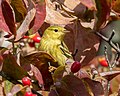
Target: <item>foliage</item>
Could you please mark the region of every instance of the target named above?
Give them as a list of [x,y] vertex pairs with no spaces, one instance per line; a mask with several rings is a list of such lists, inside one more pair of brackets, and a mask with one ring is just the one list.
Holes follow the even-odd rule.
[[[5,83],[3,87],[4,91],[0,94],[4,94],[8,96],[15,95],[21,96],[27,92],[31,92],[35,95],[36,94],[39,96],[75,96],[120,96],[120,86],[119,88],[120,81],[119,76],[120,78],[120,61],[119,57],[120,53],[120,26],[120,7],[120,0],[58,0],[1,0],[0,3],[0,74],[2,78],[1,82]],[[43,33],[44,33],[45,29],[52,25],[58,25],[64,27],[70,31],[65,37],[64,40],[69,49],[72,54],[75,62],[79,60],[81,69],[74,73],[71,72],[71,68],[73,61],[69,59],[66,62],[66,66],[58,66],[58,62],[49,54],[42,51],[38,51],[38,46]],[[22,78],[28,76],[31,80],[31,85],[29,86],[22,84]],[[104,63],[109,64],[105,67],[100,65],[100,57],[105,59]]]

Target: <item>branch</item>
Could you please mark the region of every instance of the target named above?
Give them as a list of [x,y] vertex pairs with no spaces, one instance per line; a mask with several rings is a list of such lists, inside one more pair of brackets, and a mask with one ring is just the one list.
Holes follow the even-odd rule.
[[97,35],[104,40],[109,43],[110,46],[116,50],[119,55],[120,53],[120,48],[113,43],[112,40],[113,37],[115,33],[114,29],[110,37],[110,38],[105,37],[105,36],[98,32],[96,32]]

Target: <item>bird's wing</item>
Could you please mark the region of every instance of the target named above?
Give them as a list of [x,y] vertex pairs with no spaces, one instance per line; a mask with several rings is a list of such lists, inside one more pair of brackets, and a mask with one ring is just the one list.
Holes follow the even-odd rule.
[[72,58],[72,56],[68,49],[68,48],[64,42],[61,42],[61,44],[59,46],[60,49],[64,55],[68,58]]

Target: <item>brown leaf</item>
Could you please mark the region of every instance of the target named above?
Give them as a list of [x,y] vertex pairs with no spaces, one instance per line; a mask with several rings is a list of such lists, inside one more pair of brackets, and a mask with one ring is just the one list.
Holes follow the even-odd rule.
[[27,72],[20,66],[18,65],[14,56],[7,50],[7,52],[6,50],[2,56],[3,56],[3,64],[2,71],[5,75],[6,76],[12,78],[14,80],[19,80],[23,78],[24,76],[28,76]]
[[71,52],[74,53],[77,49],[78,51],[75,56],[75,60],[78,61],[80,61],[82,65],[82,67],[89,63],[96,55],[96,51],[97,51],[95,47],[95,45],[99,42],[97,37],[93,32],[92,34],[91,29],[87,28],[86,28],[82,26],[80,21],[74,21],[74,23],[70,25],[68,25],[66,26],[67,30],[71,31],[70,33],[66,35],[65,40],[65,42]]
[[55,10],[54,4],[51,4],[53,3],[49,0],[45,0],[46,4],[46,17],[45,21],[48,23],[53,24],[57,24],[61,25],[64,24],[62,25],[69,24],[70,24],[72,20],[76,19],[74,18],[64,17],[63,14],[62,16],[60,12]]
[[23,20],[27,12],[27,11],[22,0],[12,0],[11,3],[12,8],[13,7],[15,14],[16,22],[19,22]]
[[73,75],[65,75],[67,76],[63,77],[61,84],[57,85],[57,88],[62,88],[60,89],[64,88],[65,89],[66,88],[68,92],[70,92],[76,96],[92,96],[90,95],[94,94],[94,96],[100,96],[104,94],[104,91],[102,86],[100,82],[92,80],[88,78],[86,78],[80,79]]
[[[73,75],[67,75],[64,77],[63,78],[60,85],[57,86],[58,90],[57,88],[57,91],[61,96],[65,94],[64,93],[66,93],[66,92],[63,93],[61,90],[65,89],[67,90],[64,90],[75,95],[72,96],[91,96],[90,95],[86,89],[86,88],[83,81],[75,76]],[[73,95],[69,95],[71,96]]]
[[84,80],[88,85],[91,91],[94,95],[95,96],[100,96],[104,95],[104,90],[101,83],[97,81],[92,80],[88,78],[84,78]]
[[74,96],[74,94],[73,94],[68,90],[66,89],[68,88],[65,88],[61,86],[60,87],[54,88],[53,87],[49,94],[49,96]]
[[26,61],[28,65],[29,64],[32,64],[38,68],[42,75],[42,76],[44,83],[45,86],[44,86],[46,90],[47,90],[51,87],[49,86],[53,84],[53,80],[50,71],[49,73],[49,69],[48,66],[49,68],[48,62],[50,62],[50,65],[53,66],[58,67],[58,63],[56,62],[52,56],[45,52],[39,51],[41,52],[38,52],[32,53],[24,57],[24,60],[22,60],[21,64],[23,64],[22,67],[25,63]]
[[[120,75],[117,75],[117,76],[113,78],[110,82],[110,88],[112,93],[117,92],[117,94],[120,88]],[[115,96],[115,95],[114,94],[114,96]],[[118,96],[119,96],[119,95],[118,94]]]
[[20,91],[26,88],[28,86],[23,86],[25,87],[21,86],[23,85],[17,84],[13,86],[11,90],[12,95],[14,95],[18,93]]
[[35,7],[33,2],[29,1],[30,4],[28,10],[29,8],[29,10],[24,20],[20,26],[17,31],[17,33],[15,41],[17,41],[21,39],[29,29],[29,26],[32,20],[34,19],[36,11]]
[[96,4],[94,0],[80,0],[82,4],[88,7],[88,9],[93,10],[98,10],[96,8]]
[[109,72],[104,72],[100,73],[100,75],[107,79],[109,81],[113,79],[115,77],[120,74],[120,71],[113,71]]
[[111,9],[110,11],[111,3],[109,0],[95,0],[97,9],[96,16],[96,22],[94,28],[95,30],[99,30],[97,29],[104,27],[105,24],[107,19],[108,19],[108,18],[110,14]]
[[120,1],[118,0],[112,0],[112,8],[115,12],[120,13]]
[[[31,65],[31,70],[33,73],[36,79],[37,80],[38,80],[39,85],[44,85],[42,75],[38,68],[33,65]],[[44,89],[44,88],[43,87],[43,89]]]
[[31,30],[32,30],[32,33],[34,33],[38,31],[38,30],[44,22],[46,15],[46,6],[45,2],[41,2],[43,1],[39,2],[40,3],[36,4],[36,11],[35,20]]
[[2,12],[6,23],[9,28],[10,32],[14,35],[16,36],[16,28],[15,24],[13,11],[10,5],[6,0],[2,0],[1,6],[2,8]]
[[77,74],[76,76],[81,79],[84,78],[90,78],[90,76],[86,71],[81,69]]
[[[86,11],[86,6],[81,3],[80,0],[76,0],[76,2],[74,2],[74,0],[66,0],[62,4],[64,7],[63,7],[63,12],[65,10],[65,11],[67,14],[71,14],[78,17],[78,18],[83,18],[84,15]],[[68,9],[70,9],[68,10]],[[69,11],[69,10],[71,10]],[[61,0],[62,1],[62,0]],[[71,11],[71,12],[70,11]]]

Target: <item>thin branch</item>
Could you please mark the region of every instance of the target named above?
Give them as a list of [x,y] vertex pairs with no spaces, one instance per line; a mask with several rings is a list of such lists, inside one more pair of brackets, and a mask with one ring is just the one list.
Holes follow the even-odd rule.
[[104,51],[105,57],[110,69],[111,69],[111,65],[109,59],[108,60],[108,55],[107,51],[108,53],[107,46],[105,44]]
[[112,41],[113,40],[111,40],[114,35],[115,32],[114,29],[110,37],[110,38],[105,37],[105,36],[98,32],[95,33],[104,40],[109,43],[109,45],[115,49],[118,53],[119,55],[120,53],[120,48],[117,48],[119,47],[115,45]]

